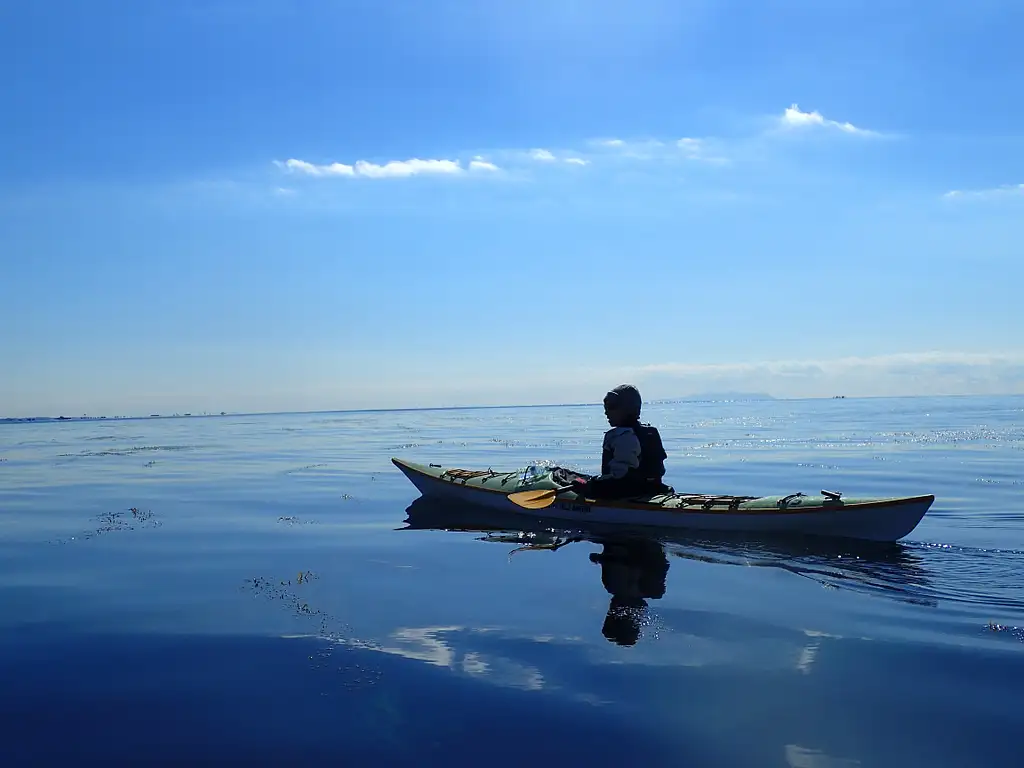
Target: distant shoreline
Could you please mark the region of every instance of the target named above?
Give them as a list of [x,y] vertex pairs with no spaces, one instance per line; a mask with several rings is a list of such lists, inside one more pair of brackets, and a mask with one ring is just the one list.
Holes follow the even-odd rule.
[[[86,415],[74,417],[55,416],[0,417],[0,424],[94,422],[106,421],[113,422],[136,420],[171,419],[198,419],[287,415],[413,412],[545,408],[600,407],[599,402],[587,403],[554,403],[483,405],[374,408],[251,412],[185,413],[115,416],[90,416]],[[647,405],[659,405],[679,403],[791,402],[813,400],[847,400],[983,398],[1024,398],[1024,393],[985,394],[909,395],[872,396],[830,395],[826,396],[785,398],[768,395],[736,393],[716,395],[692,395],[669,398],[659,398],[648,400]]]

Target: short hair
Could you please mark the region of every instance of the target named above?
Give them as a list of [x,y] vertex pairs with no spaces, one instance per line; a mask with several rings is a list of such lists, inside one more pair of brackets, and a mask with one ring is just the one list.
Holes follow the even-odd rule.
[[625,411],[639,415],[642,408],[642,398],[637,388],[630,384],[622,384],[614,388],[607,393],[604,399],[605,403],[612,405]]

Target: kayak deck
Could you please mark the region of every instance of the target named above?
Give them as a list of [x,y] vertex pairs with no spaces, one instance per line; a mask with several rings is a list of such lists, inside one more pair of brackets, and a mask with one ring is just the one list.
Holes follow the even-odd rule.
[[669,492],[611,500],[584,499],[572,491],[562,492],[550,506],[534,511],[520,508],[507,498],[510,494],[527,490],[547,490],[561,487],[583,475],[564,468],[552,467],[539,474],[530,475],[525,470],[497,471],[490,469],[477,470],[417,464],[392,457],[393,462],[424,496],[477,504],[527,515],[662,527],[679,527],[721,530],[784,530],[887,541],[894,541],[910,533],[924,516],[934,501],[933,495],[880,498],[843,498],[841,494],[825,491],[819,494],[790,493],[783,495],[755,496]]

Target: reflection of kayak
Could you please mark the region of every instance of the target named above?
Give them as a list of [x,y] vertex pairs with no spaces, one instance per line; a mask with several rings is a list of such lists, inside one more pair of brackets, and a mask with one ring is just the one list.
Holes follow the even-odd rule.
[[935,500],[933,495],[881,498],[842,498],[840,494],[825,492],[819,495],[790,494],[783,496],[728,496],[674,492],[620,500],[599,500],[585,499],[570,491],[561,492],[553,504],[536,511],[521,508],[507,498],[510,494],[522,491],[558,489],[571,483],[580,474],[555,466],[531,471],[470,470],[412,463],[393,458],[392,462],[403,472],[424,496],[479,505],[531,517],[625,525],[724,531],[784,532],[885,541],[895,541],[909,534],[919,523]]
[[515,546],[508,555],[530,550],[555,551],[580,541],[600,546],[623,545],[650,550],[661,548],[669,555],[691,561],[745,567],[777,568],[835,588],[852,589],[916,604],[935,606],[937,592],[920,550],[899,542],[881,542],[850,538],[801,537],[790,534],[741,531],[706,531],[603,524],[581,519],[572,521],[548,519],[480,505],[452,502],[421,496],[410,502],[402,530],[462,532],[480,534],[479,541]]

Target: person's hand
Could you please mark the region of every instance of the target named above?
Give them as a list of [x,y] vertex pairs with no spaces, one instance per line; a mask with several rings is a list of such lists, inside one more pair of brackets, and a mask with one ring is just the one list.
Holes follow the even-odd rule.
[[573,492],[585,497],[589,490],[589,480],[582,478],[576,478],[571,483]]

